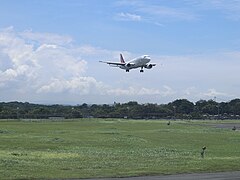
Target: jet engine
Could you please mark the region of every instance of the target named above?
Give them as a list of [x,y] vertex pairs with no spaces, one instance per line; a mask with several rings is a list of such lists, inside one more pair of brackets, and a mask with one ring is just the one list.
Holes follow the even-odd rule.
[[151,64],[147,64],[149,65],[145,65],[145,66],[146,69],[150,69],[154,66]]

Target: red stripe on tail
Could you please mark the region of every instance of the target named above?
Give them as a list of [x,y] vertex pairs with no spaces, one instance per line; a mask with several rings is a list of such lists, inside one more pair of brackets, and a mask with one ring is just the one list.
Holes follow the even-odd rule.
[[122,54],[120,54],[120,61],[121,63],[125,63],[124,59]]

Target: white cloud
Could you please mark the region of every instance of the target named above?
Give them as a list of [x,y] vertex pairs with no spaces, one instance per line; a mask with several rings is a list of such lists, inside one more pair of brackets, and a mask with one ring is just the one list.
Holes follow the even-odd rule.
[[130,87],[126,89],[117,88],[115,89],[110,89],[106,92],[110,95],[125,96],[133,96],[144,95],[148,95],[152,93],[152,95],[156,95],[159,94],[159,91],[155,89],[139,88],[134,87]]
[[[65,99],[73,99],[76,103],[84,97],[86,103],[89,97],[92,103],[100,103],[112,102],[116,100],[121,101],[126,101],[134,99],[140,102],[152,102],[161,103],[170,101],[179,98],[186,98],[190,100],[195,101],[216,96],[225,99],[233,98],[239,95],[239,89],[240,87],[238,79],[240,75],[239,52],[223,52],[214,54],[179,56],[152,57],[153,61],[158,65],[151,70],[146,70],[145,74],[139,74],[137,70],[126,74],[123,70],[110,68],[106,65],[99,65],[98,60],[118,60],[120,52],[103,49],[99,47],[94,47],[90,45],[77,46],[72,44],[72,41],[66,41],[64,35],[62,41],[60,35],[56,35],[61,43],[55,43],[50,38],[43,43],[37,40],[32,41],[33,31],[31,36],[21,36],[22,32],[17,32],[12,28],[0,30],[0,93],[7,99],[12,99],[25,101],[24,96],[27,100],[41,102],[42,98],[48,99],[49,103],[54,98],[56,103],[58,99]],[[129,52],[123,52],[126,60],[136,56]],[[160,67],[161,62],[165,65]],[[101,96],[105,98],[97,98]],[[155,61],[158,59],[162,61]]]
[[[130,14],[138,14],[141,18],[141,22],[151,23],[156,25],[165,26],[164,24],[169,22],[176,21],[194,21],[198,20],[202,18],[206,15],[210,15],[206,12],[209,11],[213,12],[213,11],[217,12],[221,14],[227,18],[232,20],[239,21],[240,19],[240,1],[238,0],[185,0],[181,2],[182,6],[175,6],[179,2],[175,2],[165,3],[160,1],[156,2],[142,1],[134,1],[128,2],[130,1],[121,0],[123,1],[117,1],[116,6],[121,7],[127,8]],[[127,15],[125,14],[118,13],[125,17]]]
[[233,97],[231,96],[230,96],[226,93],[216,91],[215,89],[210,89],[205,93],[203,93],[204,96],[211,97],[222,96],[229,97]]
[[161,5],[164,4],[160,2],[156,3],[151,2],[147,1],[134,1],[128,2],[130,1],[121,0],[123,1],[117,1],[116,6],[128,8],[130,13],[119,13],[118,15],[119,19],[125,20],[124,19],[128,20],[141,21],[142,22],[154,24],[158,26],[164,26],[163,22],[164,23],[171,21],[177,21],[181,20],[186,21],[190,21],[198,19],[198,16],[189,8],[180,8],[172,7],[165,5]]
[[[102,95],[111,97],[124,95],[128,97],[135,96],[159,95],[164,96],[168,93],[169,89],[162,91],[152,88],[133,86],[126,89],[115,87],[106,84],[98,80],[93,76],[86,75],[88,70],[87,63],[88,62],[81,57],[96,58],[103,57],[104,59],[108,57],[112,59],[119,58],[119,52],[106,50],[88,45],[80,46],[76,46],[72,45],[70,40],[68,41],[65,36],[61,37],[60,35],[53,35],[46,33],[41,34],[32,32],[23,33],[17,32],[12,28],[8,28],[0,31],[0,56],[2,57],[0,60],[1,67],[0,68],[0,90],[4,91],[8,88],[12,88],[8,95],[12,93],[19,94],[20,97],[24,94],[28,94],[29,99],[36,96],[40,98],[43,97],[51,99],[53,94],[58,97],[68,94],[68,96],[80,96]],[[133,55],[128,52],[123,52],[126,58]],[[16,89],[12,87],[18,87]]]
[[89,94],[100,94],[102,87],[104,90],[104,86],[103,83],[97,81],[92,77],[76,77],[69,80],[51,79],[50,83],[42,86],[42,87],[39,88],[38,93],[47,93],[51,92],[56,93],[68,92],[71,93],[84,95]]
[[[71,42],[70,38],[63,36],[45,33],[41,34],[36,32],[36,36],[33,32],[27,32],[21,33],[17,32],[12,28],[7,28],[0,31],[0,50],[1,60],[0,74],[0,78],[1,88],[9,84],[14,81],[15,84],[19,84],[19,86],[24,89],[31,89],[35,90],[51,82],[51,78],[59,81],[68,80],[72,78],[79,77],[86,71],[87,67],[87,62],[71,52],[74,51],[74,47],[68,47],[69,43]],[[27,82],[27,87],[25,86]],[[23,86],[21,87],[21,83]]]
[[25,39],[29,40],[31,43],[44,44],[51,44],[60,45],[64,45],[68,44],[72,42],[72,38],[68,36],[64,35],[60,35],[51,33],[46,33],[32,32],[32,30],[27,30],[23,32],[18,34],[24,39]]
[[224,101],[226,101],[232,98],[232,99],[236,97],[236,95],[227,93],[225,92],[220,92],[213,88],[208,89],[192,87],[189,87],[184,90],[183,89],[183,93],[179,92],[178,93],[179,98],[183,99],[187,99],[191,101],[197,101],[201,99],[220,99]]
[[142,20],[141,16],[136,14],[126,13],[120,12],[122,13],[118,13],[117,15],[117,19],[119,20],[126,21],[141,21]]
[[109,89],[105,92],[110,95],[125,96],[144,96],[149,95],[154,96],[159,95],[157,96],[165,97],[171,95],[173,95],[175,92],[169,87],[165,85],[164,87],[163,85],[163,90],[156,89],[152,88],[138,87],[130,86],[129,88],[123,89],[124,88]]

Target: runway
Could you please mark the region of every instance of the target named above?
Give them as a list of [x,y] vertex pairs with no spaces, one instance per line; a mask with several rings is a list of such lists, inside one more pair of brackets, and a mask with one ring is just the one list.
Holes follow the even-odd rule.
[[84,179],[87,180],[194,180],[192,179],[199,180],[240,180],[240,171],[236,171],[238,172],[227,172],[209,173],[200,173],[184,174],[170,175],[152,176],[131,177],[123,178],[106,178],[88,179]]

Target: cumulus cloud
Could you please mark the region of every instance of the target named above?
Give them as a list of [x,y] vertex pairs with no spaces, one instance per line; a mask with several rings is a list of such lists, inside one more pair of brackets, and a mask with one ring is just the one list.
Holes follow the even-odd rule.
[[[83,58],[97,58],[101,57],[115,59],[119,58],[119,51],[110,51],[89,45],[77,46],[72,44],[72,39],[67,36],[63,36],[55,34],[43,33],[35,33],[31,31],[18,32],[12,27],[0,30],[0,91],[5,92],[9,97],[12,92],[17,95],[20,91],[19,97],[25,94],[30,100],[32,96],[37,96],[41,99],[42,96],[50,98],[54,93],[54,96],[71,95],[74,97],[79,96],[97,96],[102,95],[112,97],[118,96],[119,97],[124,96],[128,97],[135,96],[135,97],[152,95],[167,96],[172,89],[166,86],[161,90],[154,88],[141,87],[134,85],[128,88],[120,88],[105,84],[93,76],[87,75],[88,67],[88,62]],[[127,58],[133,55],[128,52],[123,52],[126,58]],[[6,89],[10,88],[11,92],[7,93]]]
[[[63,80],[81,76],[85,72],[87,68],[87,62],[72,53],[74,47],[68,47],[69,43],[71,43],[71,38],[59,35],[44,33],[43,34],[30,32],[16,32],[12,27],[3,29],[0,32],[0,65],[1,63],[0,72],[0,82],[2,88],[7,85],[13,81],[15,84],[19,84],[29,85],[26,87],[21,87],[36,90],[45,85],[51,83],[51,79],[62,81]],[[52,85],[50,89],[54,89]]]
[[[36,37],[33,32],[17,32],[12,27],[0,30],[0,90],[1,94],[5,99],[22,100],[35,101],[37,96],[37,101],[41,102],[42,98],[48,99],[50,103],[54,95],[55,103],[60,98],[65,102],[65,97],[72,99],[76,102],[84,96],[85,100],[89,98],[94,103],[101,103],[112,102],[116,100],[125,101],[134,99],[143,102],[155,102],[159,103],[166,102],[179,98],[186,98],[190,100],[195,101],[200,99],[211,98],[215,96],[225,99],[233,98],[239,95],[239,85],[238,81],[240,64],[239,61],[240,54],[238,51],[234,52],[223,52],[210,55],[204,55],[152,57],[157,66],[143,74],[133,72],[127,73],[119,69],[110,68],[104,64],[100,67],[98,60],[109,60],[114,61],[119,59],[119,51],[113,51],[87,45],[78,46],[73,44],[70,37],[63,35],[63,36],[45,33],[37,33]],[[133,53],[126,52],[122,52],[127,60],[136,57]],[[163,62],[164,66],[160,66]],[[102,100],[99,100],[100,95]],[[92,98],[95,97],[95,102]]]
[[51,80],[49,84],[44,85],[38,89],[38,92],[42,92],[46,93],[50,92],[59,93],[66,92],[66,91],[71,93],[78,94],[86,95],[87,94],[99,94],[101,93],[101,89],[104,89],[105,87],[103,83],[97,81],[92,77],[76,77],[69,80],[51,79]]
[[32,55],[32,47],[24,42],[25,41],[17,37],[14,33],[12,29],[7,29],[0,32],[0,55],[1,59],[0,60],[1,64],[0,71],[0,81],[2,85],[6,83],[8,81],[14,80],[14,79],[19,77],[23,77],[27,79],[31,77],[30,76],[34,74],[34,68],[36,67],[36,63],[31,59]]

